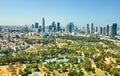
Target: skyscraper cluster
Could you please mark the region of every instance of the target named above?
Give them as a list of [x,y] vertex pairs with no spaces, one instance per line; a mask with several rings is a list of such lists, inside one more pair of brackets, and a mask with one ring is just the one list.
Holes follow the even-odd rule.
[[104,35],[114,37],[117,35],[117,23],[113,23],[113,25],[111,26],[108,25],[104,27],[100,26],[98,29],[98,27],[94,28],[93,23],[92,23],[90,28],[89,24],[87,24],[86,31],[87,34],[92,34],[96,33],[100,35]]
[[53,33],[57,32],[61,32],[62,30],[60,23],[60,22],[55,23],[55,21],[52,22],[51,25],[47,26],[45,24],[45,19],[43,17],[42,21],[42,25],[38,25],[40,24],[37,22],[34,24],[32,24],[32,26],[33,32],[37,32],[38,33],[43,32],[41,33],[50,32],[55,32]]
[[50,25],[46,25],[45,22],[45,18],[42,18],[42,20],[41,24],[37,22],[36,22],[30,26],[26,25],[21,27],[20,25],[18,29],[17,25],[16,27],[9,26],[5,27],[7,26],[2,27],[4,26],[0,26],[0,35],[1,33],[1,32],[8,33],[13,33],[15,32],[24,33],[28,35],[34,35],[43,36],[47,34],[47,36],[60,35],[70,35],[85,36],[108,36],[115,37],[119,35],[120,35],[120,30],[117,25],[117,23],[113,23],[112,26],[106,25],[107,26],[102,26],[98,27],[98,26],[95,27],[93,23],[89,24],[87,24],[85,28],[85,25],[84,27],[80,26],[76,26],[73,22],[68,23],[65,27],[65,24],[64,27],[62,26],[60,22],[54,22],[56,21],[51,22],[51,24]]
[[32,25],[33,32],[39,32],[37,33],[41,32],[45,32],[45,19],[43,17],[42,22],[42,26],[38,24],[40,23],[36,22],[37,23],[33,24]]
[[[61,26],[60,22],[57,22],[57,23],[54,21],[48,26],[45,25],[45,20],[43,17],[42,21],[42,25],[38,25],[40,24],[37,22],[34,24],[32,24],[33,32],[35,32],[40,33],[40,32],[44,33],[48,32],[49,33],[53,32],[51,33],[55,33],[60,32],[58,33],[62,32],[66,32],[66,33],[71,35],[72,34],[77,33],[75,32],[79,33],[77,32],[82,33],[86,32],[87,35],[95,35],[93,34],[104,35],[114,37],[117,35],[117,23],[115,23],[111,26],[107,25],[105,27],[99,26],[101,27],[95,27],[93,23],[89,24],[88,23],[86,29],[85,27],[81,29],[75,28],[78,26],[75,26],[73,22],[71,22],[67,24],[65,29],[61,27]],[[87,31],[84,30],[85,28],[86,30]]]
[[87,24],[87,29],[86,27],[87,31],[86,29],[87,34],[93,34],[95,32],[94,27],[92,22],[91,24],[91,28],[89,24]]

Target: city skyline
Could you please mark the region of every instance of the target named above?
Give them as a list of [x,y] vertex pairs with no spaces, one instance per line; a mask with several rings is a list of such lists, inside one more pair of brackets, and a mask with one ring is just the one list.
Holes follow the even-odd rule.
[[62,26],[66,26],[69,22],[74,22],[75,25],[82,26],[86,26],[86,24],[89,24],[94,23],[95,26],[102,26],[111,25],[114,23],[118,23],[118,27],[120,23],[120,17],[119,13],[120,13],[119,9],[120,5],[119,6],[120,1],[118,0],[82,0],[46,0],[10,0],[11,1],[5,0],[1,0],[0,5],[1,5],[0,10],[1,10],[0,19],[0,24],[7,25],[23,25],[27,24],[29,25],[35,22],[42,24],[42,20],[40,20],[44,17],[46,22],[44,23],[47,25],[51,24],[53,22],[51,21],[60,22]]

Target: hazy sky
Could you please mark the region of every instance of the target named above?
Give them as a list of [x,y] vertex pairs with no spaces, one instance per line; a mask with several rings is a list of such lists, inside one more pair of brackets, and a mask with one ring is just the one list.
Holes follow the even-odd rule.
[[17,25],[31,24],[35,22],[39,22],[41,24],[43,16],[45,18],[46,24],[47,25],[51,24],[53,20],[54,21],[59,22],[63,25],[65,25],[70,22],[74,22],[75,25],[82,25],[86,26],[87,23],[94,23],[94,25],[98,26],[102,26],[107,24],[111,24],[115,22],[119,24],[120,24],[120,0],[0,0],[0,24],[8,24],[12,25],[19,24]]

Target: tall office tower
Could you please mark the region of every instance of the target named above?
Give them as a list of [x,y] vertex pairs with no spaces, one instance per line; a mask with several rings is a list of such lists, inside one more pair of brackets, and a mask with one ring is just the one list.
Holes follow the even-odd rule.
[[74,30],[74,25],[71,21],[67,26],[67,31],[68,33],[72,33]]
[[110,29],[109,25],[107,25],[106,28],[106,35],[108,36],[110,32],[109,33]]
[[91,31],[90,31],[92,35],[94,32],[94,27],[92,22],[91,27]]
[[38,33],[42,32],[41,28],[41,24],[38,29]]
[[99,34],[102,35],[102,27],[100,27]]
[[103,27],[102,32],[103,35],[107,34],[106,33],[106,29],[107,28]]
[[118,28],[118,35],[120,35],[120,25]]
[[44,33],[45,31],[45,19],[43,17],[42,22],[42,29]]
[[52,32],[56,32],[56,25],[54,20],[52,23]]
[[40,23],[36,22],[34,28],[38,28],[39,24]]
[[0,24],[0,34],[2,29],[2,28]]
[[87,25],[87,31],[86,29],[88,35],[89,33],[90,35],[90,27],[88,23]]
[[32,28],[34,28],[34,24],[32,24]]
[[117,23],[114,23],[111,27],[111,36],[114,37],[117,35]]
[[29,32],[28,26],[26,24],[25,27],[25,31],[24,29],[25,32]]
[[59,21],[57,24],[57,31],[58,33],[61,29]]
[[98,27],[96,27],[95,32],[98,32]]
[[52,25],[49,25],[48,30],[50,33],[52,30]]

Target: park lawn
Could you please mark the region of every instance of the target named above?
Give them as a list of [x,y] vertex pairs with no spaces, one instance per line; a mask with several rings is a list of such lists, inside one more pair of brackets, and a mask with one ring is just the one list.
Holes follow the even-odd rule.
[[60,76],[59,71],[58,73],[55,69],[53,72],[54,72],[55,76]]
[[84,72],[84,76],[96,76],[93,74],[89,73],[86,71],[85,70],[83,67],[82,70]]
[[95,69],[96,71],[95,70],[96,74],[95,72],[96,76],[107,76],[109,75],[105,75],[105,72],[97,68]]
[[84,76],[111,76],[108,74],[109,75],[105,75],[104,71],[101,70],[97,68],[95,70],[95,74],[91,72],[88,73],[88,72],[83,69],[82,69],[84,73]]

